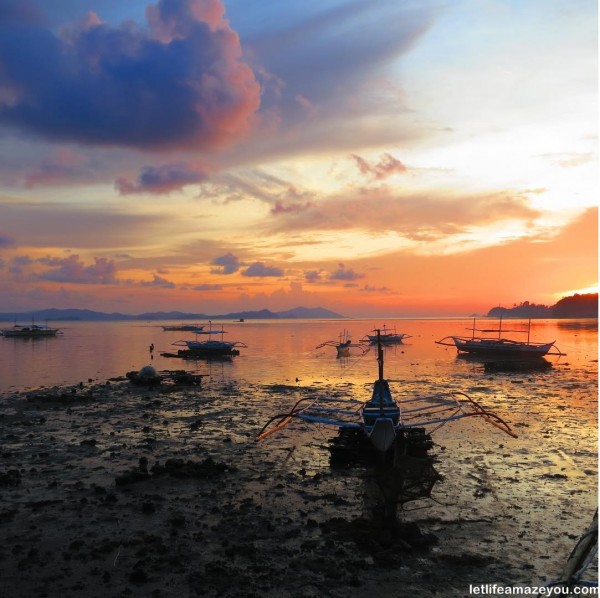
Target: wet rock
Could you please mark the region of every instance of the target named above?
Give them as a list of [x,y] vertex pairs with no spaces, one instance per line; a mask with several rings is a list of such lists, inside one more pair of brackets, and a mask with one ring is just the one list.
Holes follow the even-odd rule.
[[136,469],[125,473],[115,478],[115,482],[117,486],[124,486],[138,482],[143,481],[150,479],[151,475],[143,472]]
[[11,469],[4,473],[0,473],[0,487],[15,487],[21,484],[21,473],[16,469]]
[[146,573],[141,569],[134,569],[134,571],[130,574],[129,579],[130,582],[139,585],[144,584],[148,582],[148,578]]

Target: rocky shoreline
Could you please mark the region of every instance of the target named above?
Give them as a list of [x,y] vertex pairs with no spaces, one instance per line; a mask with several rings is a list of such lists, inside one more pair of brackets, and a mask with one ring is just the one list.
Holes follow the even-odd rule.
[[[0,585],[10,597],[232,596],[466,596],[470,585],[489,583],[539,585],[556,578],[596,502],[597,472],[595,438],[582,439],[581,418],[565,418],[559,404],[543,423],[533,408],[512,423],[526,433],[516,444],[496,430],[481,430],[475,424],[443,431],[435,440],[436,467],[443,477],[430,499],[409,504],[392,531],[377,514],[382,498],[368,468],[332,466],[327,444],[334,434],[304,426],[256,445],[253,438],[269,414],[288,407],[295,397],[315,389],[281,385],[257,385],[207,380],[201,387],[164,384],[149,388],[136,386],[125,379],[9,395],[0,398]],[[538,442],[552,422],[562,422],[563,436],[546,438],[543,453]],[[590,396],[583,409],[592,409]],[[577,450],[577,468],[571,456]]]

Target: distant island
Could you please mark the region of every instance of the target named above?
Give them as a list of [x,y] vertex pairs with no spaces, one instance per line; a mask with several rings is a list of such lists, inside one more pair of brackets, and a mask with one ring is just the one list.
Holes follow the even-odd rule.
[[538,318],[598,318],[598,293],[592,294],[576,294],[562,299],[552,306],[537,304],[526,301],[511,308],[497,307],[492,308],[488,313],[488,317],[508,317],[529,318],[533,319]]
[[266,309],[255,311],[245,311],[214,315],[209,315],[201,313],[188,313],[176,311],[164,312],[149,312],[136,315],[131,315],[114,312],[110,313],[99,312],[85,309],[59,309],[53,308],[27,312],[17,312],[0,313],[0,321],[18,321],[22,322],[37,321],[122,321],[192,320],[196,321],[205,320],[234,320],[257,319],[341,319],[346,317],[325,308],[315,308],[297,307],[290,310],[279,312],[273,312]]

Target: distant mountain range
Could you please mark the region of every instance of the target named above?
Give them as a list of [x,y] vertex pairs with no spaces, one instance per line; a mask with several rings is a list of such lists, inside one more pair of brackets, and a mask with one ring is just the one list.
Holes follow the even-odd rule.
[[538,318],[598,318],[598,293],[592,294],[576,294],[572,296],[562,298],[554,306],[549,306],[531,303],[527,301],[515,306],[512,308],[494,307],[486,314],[490,317],[510,317],[529,318],[533,319]]
[[209,315],[201,313],[189,313],[176,311],[164,312],[148,312],[137,315],[129,315],[116,312],[108,313],[100,312],[84,309],[58,309],[54,308],[25,312],[12,312],[0,313],[0,321],[16,321],[20,322],[41,321],[109,321],[188,320],[200,321],[205,320],[275,319],[338,319],[346,317],[325,308],[315,308],[297,307],[290,310],[279,312],[273,312],[266,309],[255,311],[244,311],[215,315]]

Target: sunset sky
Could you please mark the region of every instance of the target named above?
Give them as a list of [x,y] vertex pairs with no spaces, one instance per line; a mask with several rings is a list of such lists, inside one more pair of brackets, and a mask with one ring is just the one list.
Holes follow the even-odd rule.
[[285,310],[296,306],[325,307],[351,317],[465,315],[525,301],[548,304],[575,292],[596,292],[598,279],[597,2],[590,0],[303,0],[251,2],[239,0],[0,0],[0,312],[72,307],[127,313],[176,310],[216,314],[245,309]]

